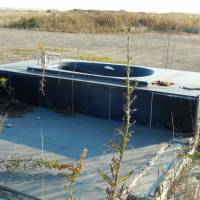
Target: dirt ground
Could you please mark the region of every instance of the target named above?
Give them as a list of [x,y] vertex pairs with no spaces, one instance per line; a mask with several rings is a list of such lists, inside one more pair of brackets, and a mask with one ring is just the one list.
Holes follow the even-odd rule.
[[[27,60],[32,58],[32,54],[36,51],[38,44],[43,44],[44,46],[57,51],[61,48],[64,48],[63,58],[68,58],[80,55],[100,56],[109,58],[117,62],[122,62],[126,60],[126,56],[127,36],[124,34],[96,34],[74,33],[62,33],[30,31],[0,28],[0,45],[1,63],[9,63],[21,60]],[[140,65],[163,68],[177,69],[191,71],[200,71],[199,59],[200,57],[200,35],[182,35],[168,34],[146,33],[144,34],[140,34],[132,35],[132,47],[131,51],[133,59],[133,64]]]

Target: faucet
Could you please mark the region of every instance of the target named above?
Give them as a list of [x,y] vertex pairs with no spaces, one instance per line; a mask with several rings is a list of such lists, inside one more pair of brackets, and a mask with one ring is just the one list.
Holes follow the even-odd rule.
[[[48,63],[49,65],[50,58],[53,57],[53,58],[58,57],[60,60],[61,58],[61,53],[51,52],[45,52],[44,58],[45,62],[45,67]],[[41,63],[41,53],[36,52],[36,53],[33,54],[33,58],[36,59],[37,59],[37,65],[40,65]]]

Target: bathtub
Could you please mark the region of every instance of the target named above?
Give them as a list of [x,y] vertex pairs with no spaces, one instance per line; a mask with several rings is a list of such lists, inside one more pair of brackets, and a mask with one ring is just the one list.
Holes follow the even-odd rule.
[[[90,81],[103,82],[109,82],[113,84],[123,84],[125,83],[126,75],[126,71],[127,69],[125,65],[106,63],[98,63],[86,61],[70,61],[72,62],[67,62],[55,63],[52,65],[48,65],[45,70],[46,73],[62,76],[75,79],[82,79]],[[147,82],[141,79],[143,77],[150,76],[154,74],[153,70],[148,68],[142,67],[131,66],[130,75],[130,80],[133,82],[137,82],[138,85],[142,86],[146,86]],[[37,66],[28,67],[27,69],[28,71],[37,72],[41,72],[42,70],[40,66],[36,65]]]

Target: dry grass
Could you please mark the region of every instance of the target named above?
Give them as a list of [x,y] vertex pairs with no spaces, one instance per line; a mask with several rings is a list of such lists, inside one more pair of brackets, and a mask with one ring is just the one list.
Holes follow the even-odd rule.
[[[2,60],[6,59],[7,56],[14,58],[18,60],[28,60],[33,59],[33,54],[37,52],[38,52],[38,48],[34,47],[36,48],[27,47],[29,48],[6,48],[2,49],[2,54],[0,49],[0,59],[2,56]],[[69,50],[66,48],[51,47],[47,47],[46,46],[45,51],[53,52],[57,52],[62,53],[63,57],[66,57],[67,53],[71,50]]]
[[18,21],[19,20],[23,17],[27,17],[28,19],[28,17],[37,16],[41,16],[41,17],[45,15],[47,15],[47,13],[43,12],[27,10],[14,10],[4,9],[0,9],[0,26],[7,26],[14,21]]
[[87,11],[77,10],[62,12],[47,10],[49,11],[44,12],[40,11],[22,11],[6,12],[0,15],[0,25],[6,27],[29,29],[43,30],[48,31],[67,32],[71,32],[75,33],[79,32],[100,33],[117,33],[126,31],[127,26],[133,31],[135,30],[144,32],[149,31],[165,32],[168,31],[180,32],[193,33],[200,33],[200,15],[182,14],[175,13],[169,14],[137,13],[118,11],[120,12],[104,11]]

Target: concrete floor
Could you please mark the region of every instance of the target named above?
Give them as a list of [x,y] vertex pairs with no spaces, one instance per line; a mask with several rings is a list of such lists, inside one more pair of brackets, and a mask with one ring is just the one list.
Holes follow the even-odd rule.
[[[56,159],[62,161],[72,162],[78,159],[82,149],[86,147],[89,152],[86,162],[85,170],[79,178],[75,188],[77,194],[81,200],[100,199],[105,199],[105,191],[106,185],[98,175],[97,169],[109,170],[108,166],[112,155],[111,153],[105,150],[104,145],[108,143],[111,139],[115,137],[115,129],[121,126],[121,122],[111,121],[75,114],[67,116],[37,107],[32,112],[26,113],[22,118],[10,118],[5,124],[12,124],[12,128],[5,127],[0,136],[0,157],[6,159],[8,156],[22,158],[26,157],[41,158],[41,131],[44,137],[44,159]],[[0,185],[11,188],[12,189],[41,199],[43,176],[44,176],[44,189],[45,199],[52,200],[66,199],[67,195],[64,188],[67,183],[67,178],[55,171],[45,169],[44,175],[42,169],[17,170],[13,173],[9,173],[2,169],[0,171]],[[154,159],[160,149],[169,142],[172,136],[169,132],[135,126],[132,140],[123,162],[123,174],[134,169],[134,174],[127,183],[131,183],[140,171],[145,168],[150,161]],[[134,189],[135,193],[139,195],[144,194],[144,190],[147,194],[157,182],[157,167],[155,166],[150,168],[144,176],[139,180],[138,187]],[[168,169],[172,161],[172,148],[168,148],[162,157],[161,161],[163,168]]]

